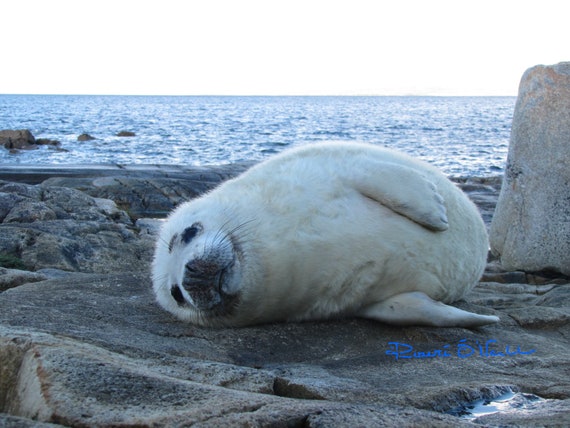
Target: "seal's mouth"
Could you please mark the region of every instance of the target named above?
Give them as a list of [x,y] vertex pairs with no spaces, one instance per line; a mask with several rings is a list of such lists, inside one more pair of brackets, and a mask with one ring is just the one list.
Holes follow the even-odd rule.
[[[191,306],[201,311],[213,313],[217,315],[227,314],[235,305],[239,299],[239,293],[235,294],[231,294],[225,291],[231,289],[229,282],[231,279],[235,261],[233,260],[228,263],[222,264],[214,258],[192,259],[185,265],[184,273],[181,284],[173,284],[171,291],[172,296],[179,306]],[[185,298],[185,293],[182,291],[181,286],[190,299]]]

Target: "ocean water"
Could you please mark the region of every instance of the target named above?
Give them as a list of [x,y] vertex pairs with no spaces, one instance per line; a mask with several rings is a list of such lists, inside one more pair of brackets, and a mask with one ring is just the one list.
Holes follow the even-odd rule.
[[[36,165],[41,164],[163,164],[209,165],[263,159],[288,147],[326,140],[350,140],[363,141],[397,149],[425,160],[442,169],[447,175],[486,176],[502,174],[506,159],[515,97],[252,97],[92,96],[0,95],[0,129],[29,129],[35,137],[58,140],[62,143],[59,151],[47,147],[13,154],[0,147],[0,164]],[[97,139],[80,143],[76,137],[85,132]],[[124,130],[134,132],[136,137],[116,137],[117,133]]]

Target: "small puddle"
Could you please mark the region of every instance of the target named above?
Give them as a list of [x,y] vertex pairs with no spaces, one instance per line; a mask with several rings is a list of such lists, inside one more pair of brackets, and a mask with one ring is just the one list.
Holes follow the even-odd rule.
[[454,409],[446,413],[465,419],[472,420],[487,415],[497,413],[515,413],[530,406],[540,401],[546,400],[533,394],[519,392],[515,392],[510,389],[507,392],[493,399],[485,399],[477,400]]

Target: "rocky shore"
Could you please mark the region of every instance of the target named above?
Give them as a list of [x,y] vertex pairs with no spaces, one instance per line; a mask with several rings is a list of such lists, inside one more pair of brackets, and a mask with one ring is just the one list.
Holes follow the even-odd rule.
[[[337,426],[570,426],[570,279],[544,272],[505,272],[491,256],[484,278],[471,295],[457,306],[476,312],[499,315],[501,323],[475,330],[416,327],[398,328],[360,319],[269,325],[237,329],[204,329],[181,323],[157,307],[152,297],[149,270],[158,220],[182,201],[198,195],[248,168],[249,164],[198,168],[160,167],[1,167],[0,176],[0,426],[275,426],[314,427]],[[479,207],[486,224],[490,225],[501,185],[501,177],[453,179]],[[506,393],[515,394],[506,410],[485,416],[462,417],[476,400],[492,400]]]
[[[413,327],[399,328],[361,319],[276,324],[234,329],[204,329],[177,321],[156,305],[151,291],[150,266],[159,222],[172,208],[245,171],[251,164],[203,167],[97,165],[24,167],[4,165],[0,169],[0,427],[159,427],[188,426],[353,427],[416,426],[445,427],[570,427],[570,277],[568,204],[570,192],[569,157],[570,63],[532,67],[523,76],[515,110],[505,177],[452,179],[476,204],[492,235],[487,270],[477,287],[457,306],[477,313],[498,315],[502,322],[477,329]],[[60,151],[59,142],[36,139],[26,130],[0,131],[0,145],[12,152],[36,149],[43,144]],[[85,133],[78,140],[94,139]],[[127,130],[121,136],[135,135]]]

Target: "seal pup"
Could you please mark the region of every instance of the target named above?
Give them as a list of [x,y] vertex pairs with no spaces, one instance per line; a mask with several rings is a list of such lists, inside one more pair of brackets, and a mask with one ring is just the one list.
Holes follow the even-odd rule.
[[475,205],[436,168],[398,152],[368,144],[352,143],[319,143],[288,150],[253,167],[238,177],[224,183],[209,193],[179,206],[163,224],[156,247],[152,269],[153,289],[159,304],[180,319],[202,326],[241,326],[278,321],[296,321],[355,316],[398,325],[423,325],[447,327],[475,327],[499,321],[498,317],[475,314],[447,305],[461,298],[477,283],[485,268],[488,249],[486,229]]

